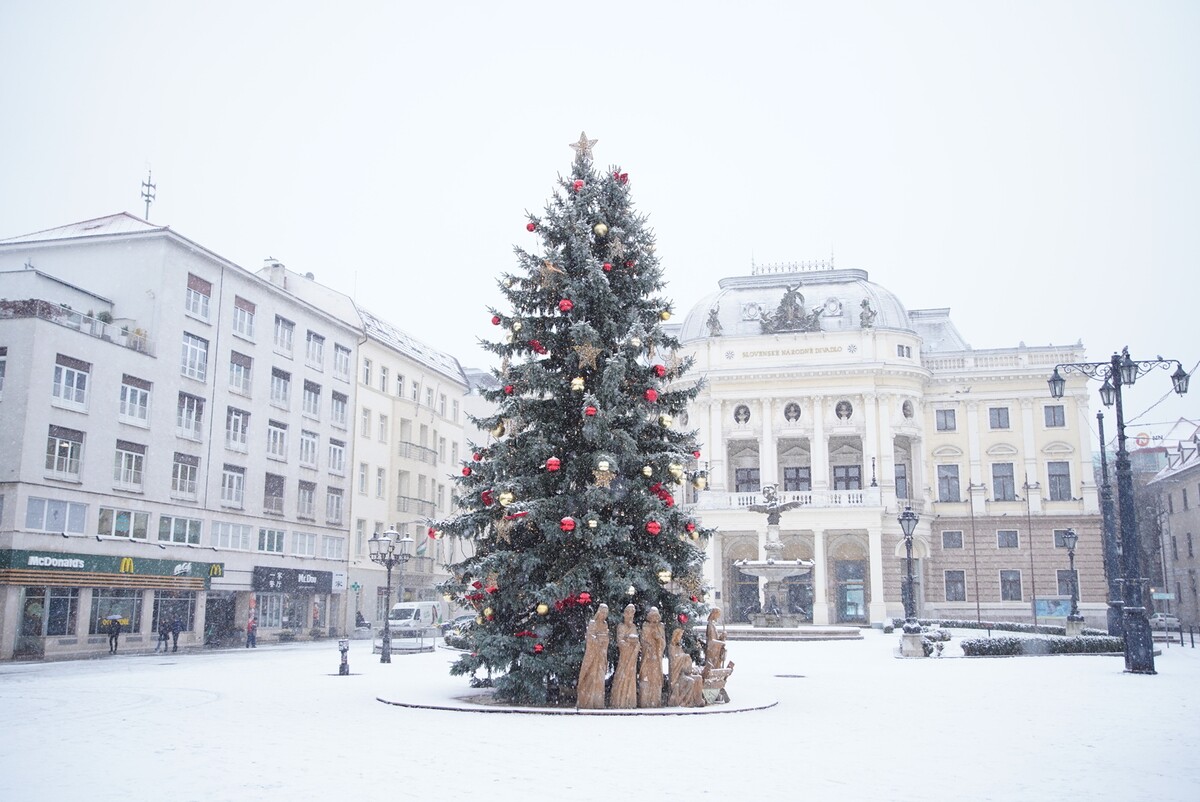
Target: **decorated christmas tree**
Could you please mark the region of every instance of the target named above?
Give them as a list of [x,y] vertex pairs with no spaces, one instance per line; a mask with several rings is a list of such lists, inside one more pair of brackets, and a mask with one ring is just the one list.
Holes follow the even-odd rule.
[[[694,468],[700,455],[693,435],[676,424],[700,386],[679,381],[692,362],[677,358],[678,341],[661,328],[671,315],[651,232],[643,215],[634,212],[629,176],[617,167],[598,173],[591,158],[594,141],[580,135],[570,176],[562,177],[542,216],[529,215],[526,227],[536,246],[515,249],[519,268],[497,282],[508,306],[490,309],[500,340],[483,344],[499,357],[498,388],[483,393],[497,411],[474,422],[492,437],[475,445],[457,480],[458,516],[437,527],[475,541],[475,555],[452,567],[456,579],[445,589],[479,613],[465,652],[452,667],[452,673],[473,675],[485,668],[501,699],[527,704],[570,700],[582,660],[586,627],[602,602],[617,620],[626,604],[635,604],[638,624],[654,606],[668,626],[685,628],[684,648],[698,655],[692,628],[703,612],[701,574],[706,533],[675,501],[686,482],[702,482]],[[615,643],[608,659],[616,662]]]

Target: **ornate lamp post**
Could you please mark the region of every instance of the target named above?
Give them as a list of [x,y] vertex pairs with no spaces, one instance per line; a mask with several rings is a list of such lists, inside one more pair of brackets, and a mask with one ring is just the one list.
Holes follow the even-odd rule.
[[1078,606],[1078,583],[1074,565],[1075,548],[1077,544],[1078,536],[1074,529],[1069,528],[1064,533],[1063,540],[1068,552],[1071,581],[1071,609],[1067,621],[1080,622],[1084,619],[1079,613]]
[[905,509],[897,518],[903,532],[906,550],[906,568],[907,574],[905,600],[905,622],[904,629],[905,633],[920,632],[920,627],[916,620],[912,551],[913,545],[913,534],[920,517],[912,510],[910,505],[906,505]]
[[389,619],[391,604],[391,572],[394,566],[400,565],[400,579],[402,583],[403,567],[411,556],[412,538],[406,536],[400,540],[394,525],[383,533],[377,533],[368,540],[370,560],[386,568],[384,626],[381,638],[381,663],[391,663],[391,637]]
[[1157,367],[1169,369],[1171,365],[1177,366],[1171,377],[1175,393],[1186,394],[1190,377],[1178,361],[1159,358],[1141,361],[1132,360],[1126,346],[1120,354],[1114,353],[1108,362],[1057,364],[1048,383],[1052,398],[1062,398],[1066,382],[1061,374],[1074,372],[1103,381],[1100,391],[1102,402],[1109,407],[1115,403],[1118,447],[1115,462],[1117,481],[1121,554],[1123,560],[1126,598],[1123,610],[1123,629],[1125,641],[1125,666],[1127,672],[1155,674],[1152,634],[1146,615],[1140,571],[1140,547],[1137,526],[1131,466],[1127,449],[1123,411],[1122,386],[1133,385],[1138,377]]

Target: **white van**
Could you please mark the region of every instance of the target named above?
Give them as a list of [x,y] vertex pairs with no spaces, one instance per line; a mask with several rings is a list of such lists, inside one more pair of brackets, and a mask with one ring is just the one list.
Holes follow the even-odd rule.
[[414,634],[419,631],[426,635],[435,636],[440,634],[441,625],[450,620],[449,602],[444,601],[397,602],[392,608],[388,616],[389,628],[392,632],[402,632],[406,634]]

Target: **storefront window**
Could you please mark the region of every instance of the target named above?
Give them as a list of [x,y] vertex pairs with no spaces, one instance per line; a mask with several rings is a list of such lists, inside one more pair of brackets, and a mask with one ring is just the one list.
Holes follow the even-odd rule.
[[177,617],[181,623],[183,631],[191,631],[194,627],[194,620],[196,604],[196,593],[192,591],[157,590],[155,594],[153,610],[153,628],[156,632],[163,621],[171,624]]
[[141,632],[142,589],[95,588],[92,594],[92,604],[88,635],[104,634],[108,632],[107,618],[112,615],[120,615],[124,632]]

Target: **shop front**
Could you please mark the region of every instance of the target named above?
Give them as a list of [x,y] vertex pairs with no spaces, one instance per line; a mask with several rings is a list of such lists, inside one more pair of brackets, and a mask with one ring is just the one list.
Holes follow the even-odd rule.
[[201,644],[207,592],[212,578],[223,576],[224,563],[152,559],[125,554],[99,555],[30,550],[0,550],[0,584],[5,610],[0,627],[0,656],[17,660],[85,656],[109,651],[109,635],[117,630],[120,650],[153,648],[160,622],[179,630],[180,647]]
[[305,635],[316,639],[336,632],[336,621],[333,608],[334,574],[328,571],[295,569],[266,566],[254,566],[252,574],[252,594],[250,606],[256,616],[260,637],[274,633],[284,641]]

